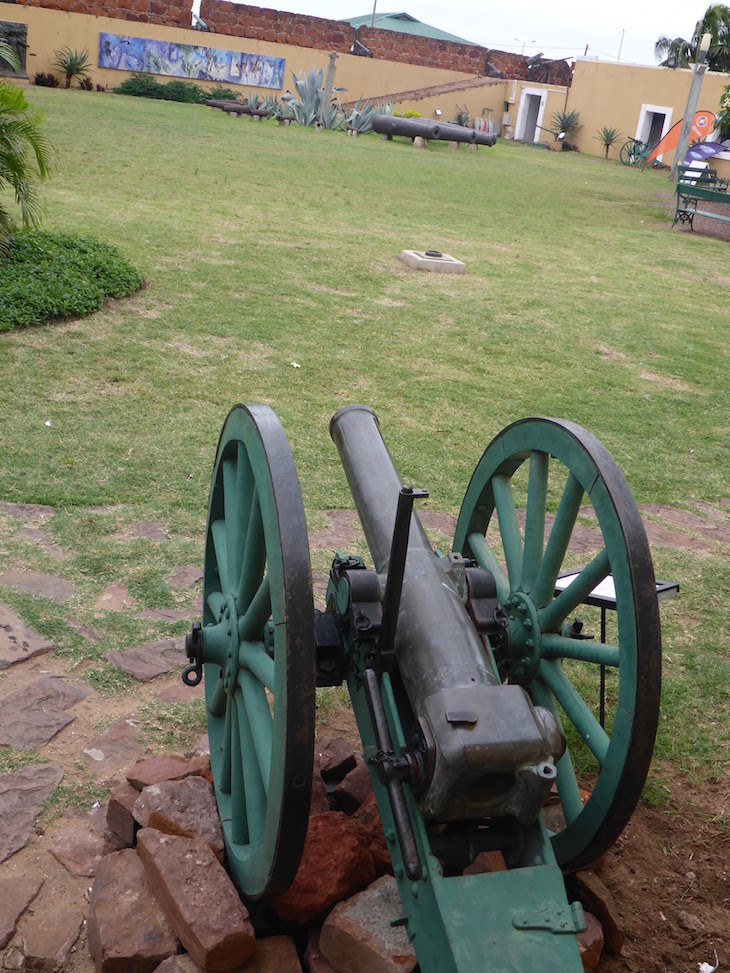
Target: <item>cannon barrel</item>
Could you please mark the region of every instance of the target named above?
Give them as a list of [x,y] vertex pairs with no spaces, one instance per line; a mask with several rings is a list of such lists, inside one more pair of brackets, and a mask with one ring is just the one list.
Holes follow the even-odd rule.
[[481,132],[451,123],[434,122],[426,119],[408,119],[389,115],[377,114],[373,116],[372,124],[373,130],[379,134],[398,135],[409,137],[421,137],[427,139],[461,142],[491,146],[495,144],[497,136],[492,133]]
[[[550,712],[534,706],[521,686],[501,685],[493,670],[490,656],[438,557],[434,553],[415,512],[412,518],[395,640],[395,653],[403,683],[415,716],[426,720],[436,751],[433,775],[421,800],[425,814],[440,821],[510,814],[525,822],[534,820],[555,774],[554,763],[565,749],[562,735]],[[377,573],[381,575],[388,572],[392,536],[401,481],[380,432],[375,412],[365,406],[350,406],[334,414],[329,429],[339,452]]]

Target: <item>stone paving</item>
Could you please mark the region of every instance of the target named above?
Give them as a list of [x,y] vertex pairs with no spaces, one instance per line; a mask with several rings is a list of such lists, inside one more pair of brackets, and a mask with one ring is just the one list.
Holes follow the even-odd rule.
[[[144,644],[110,650],[104,655],[107,662],[128,674],[140,688],[123,699],[103,702],[83,680],[83,668],[55,659],[53,642],[32,628],[16,609],[0,603],[0,753],[21,754],[34,747],[44,763],[31,763],[0,775],[0,948],[7,969],[25,940],[27,961],[44,952],[33,918],[33,900],[45,915],[53,899],[65,904],[64,914],[49,920],[47,942],[55,944],[56,953],[38,959],[38,969],[65,956],[62,968],[91,973],[86,949],[77,948],[84,940],[83,916],[87,910],[85,882],[94,874],[102,856],[112,850],[115,844],[104,826],[103,807],[89,817],[70,813],[50,827],[48,835],[34,826],[41,809],[62,781],[84,773],[113,787],[123,781],[125,772],[149,750],[141,740],[137,703],[155,698],[170,704],[200,695],[182,686],[178,674],[183,665],[181,637],[158,638]],[[68,555],[49,537],[48,526],[55,513],[50,506],[0,502],[0,515],[22,524],[16,534],[43,553],[46,567],[57,564],[59,575],[6,564],[0,574],[0,599],[3,587],[62,607],[68,625],[92,646],[105,640],[103,632],[73,617],[74,586],[61,575]],[[693,512],[647,504],[643,511],[651,544],[700,552],[725,550],[730,541],[730,501],[718,507],[697,503]],[[170,588],[191,593],[192,607],[177,609],[143,609],[134,616],[161,625],[201,616],[202,573],[198,567],[182,564],[168,578]],[[313,551],[345,550],[362,542],[355,511],[323,511],[328,527],[311,535]],[[100,613],[137,610],[126,584],[116,581],[100,589],[94,607]],[[141,544],[164,544],[168,531],[167,523],[133,521],[126,536]],[[456,518],[445,512],[427,511],[421,517],[426,528],[451,537]],[[577,552],[591,550],[601,541],[597,527],[581,525],[574,538]],[[102,732],[88,713],[107,707],[114,718]],[[17,892],[11,905],[2,891],[10,881]],[[317,575],[317,594],[322,595],[327,578]],[[77,734],[73,726],[81,714],[83,727]],[[95,512],[110,513],[114,508],[100,508]]]

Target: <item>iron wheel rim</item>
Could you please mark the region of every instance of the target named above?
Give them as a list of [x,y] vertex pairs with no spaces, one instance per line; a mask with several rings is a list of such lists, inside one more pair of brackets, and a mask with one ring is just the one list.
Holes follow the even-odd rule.
[[314,615],[307,529],[297,474],[289,445],[278,418],[267,405],[236,405],[223,425],[213,469],[206,534],[204,578],[205,695],[212,771],[229,866],[237,886],[247,898],[257,899],[281,894],[289,887],[298,867],[306,834],[310,802],[314,743],[315,688]]

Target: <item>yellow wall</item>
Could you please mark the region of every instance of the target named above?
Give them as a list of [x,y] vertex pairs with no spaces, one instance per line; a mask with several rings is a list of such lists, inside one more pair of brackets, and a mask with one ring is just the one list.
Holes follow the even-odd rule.
[[[94,64],[97,57],[99,32],[106,32],[175,41],[184,43],[286,58],[285,90],[292,87],[291,72],[328,66],[328,52],[202,32],[91,16],[0,2],[0,20],[28,24],[27,71],[31,79],[35,73],[53,71],[53,52],[65,46],[75,49],[87,49]],[[373,97],[392,92],[411,90],[473,77],[469,74],[340,54],[336,63],[337,68],[335,84],[346,88],[348,93],[340,95],[341,100],[355,100],[361,96]],[[131,72],[94,68],[92,75],[93,83],[117,87]],[[241,86],[242,95],[248,92],[246,86]],[[263,95],[268,89],[255,89]],[[203,87],[211,85],[201,81]]]
[[[642,105],[650,105],[671,109],[670,127],[683,118],[692,75],[689,69],[677,70],[579,60],[575,64],[573,83],[569,91],[567,110],[579,110],[582,127],[577,134],[575,141],[580,151],[599,156],[604,150],[595,138],[597,131],[604,127],[616,127],[622,134],[622,140],[611,149],[608,158],[617,158],[620,146],[627,137],[636,137]],[[698,109],[717,112],[722,90],[730,81],[729,75],[706,72],[704,78],[698,105]],[[710,164],[719,171],[726,169],[725,175],[730,175],[730,160],[713,160]],[[662,158],[662,162],[671,166],[674,153],[669,151]]]

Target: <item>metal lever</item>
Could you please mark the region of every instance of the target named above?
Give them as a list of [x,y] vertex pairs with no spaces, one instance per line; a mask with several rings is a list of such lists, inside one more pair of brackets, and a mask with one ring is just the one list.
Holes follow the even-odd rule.
[[383,601],[383,613],[377,653],[383,669],[390,672],[394,654],[395,638],[408,546],[412,510],[415,499],[426,499],[429,495],[427,490],[413,488],[409,486],[403,486],[399,493],[393,532],[386,585]]
[[404,779],[408,780],[414,771],[411,762],[416,763],[416,758],[409,754],[403,754],[400,758],[395,756],[379,685],[378,676],[374,669],[368,667],[363,674],[363,687],[373,728],[378,753],[368,761],[375,769],[387,791],[393,816],[394,825],[407,877],[412,881],[418,881],[423,873],[402,787]]
[[187,666],[182,673],[182,681],[188,686],[193,687],[199,684],[203,675],[202,667],[205,660],[204,641],[204,633],[200,622],[194,622],[192,628],[192,632],[185,637],[185,653],[192,664]]

